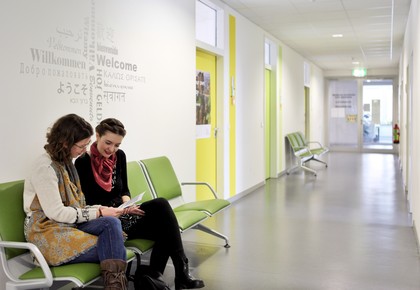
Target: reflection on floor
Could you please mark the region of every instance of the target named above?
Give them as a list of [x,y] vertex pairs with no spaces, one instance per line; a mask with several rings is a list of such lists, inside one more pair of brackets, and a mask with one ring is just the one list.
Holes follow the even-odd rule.
[[364,143],[363,146],[364,149],[369,149],[386,150],[393,150],[393,145],[391,144],[382,144],[368,143]]

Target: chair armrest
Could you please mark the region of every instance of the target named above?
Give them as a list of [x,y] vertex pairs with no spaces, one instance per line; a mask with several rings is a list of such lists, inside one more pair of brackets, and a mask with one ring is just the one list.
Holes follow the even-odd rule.
[[[312,142],[308,142],[308,147],[311,152],[314,151],[318,150],[322,150],[320,154],[321,154],[325,153],[329,151],[329,148],[325,146],[323,146],[320,142],[316,141],[310,141]],[[309,143],[314,143],[318,145],[318,147],[312,146],[314,147],[309,146]]]
[[[6,285],[12,285],[16,287],[24,285],[31,286],[20,289],[30,289],[51,287],[53,283],[53,277],[50,268],[42,254],[39,250],[34,244],[26,242],[18,242],[4,241],[0,241],[0,259],[6,276],[12,281],[6,282]],[[30,279],[24,280],[20,279],[14,274],[11,271],[8,264],[5,251],[6,248],[13,248],[26,249],[30,250],[35,257],[41,268],[45,278],[35,279]]]
[[203,185],[208,187],[213,194],[216,200],[217,198],[218,200],[218,197],[215,190],[212,187],[209,183],[205,182],[181,182],[181,185]]
[[304,149],[308,148],[306,147],[308,146],[295,146],[297,147],[293,147],[292,146],[293,150],[298,151]]
[[316,144],[320,147],[318,148],[323,148],[322,144],[320,142],[316,141],[309,141],[306,143],[311,144]]

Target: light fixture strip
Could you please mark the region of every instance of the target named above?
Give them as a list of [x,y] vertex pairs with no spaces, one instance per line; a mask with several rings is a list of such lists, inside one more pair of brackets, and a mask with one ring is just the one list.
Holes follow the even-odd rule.
[[394,0],[391,0],[391,27],[390,44],[390,60],[392,60],[393,50],[393,32],[394,16]]

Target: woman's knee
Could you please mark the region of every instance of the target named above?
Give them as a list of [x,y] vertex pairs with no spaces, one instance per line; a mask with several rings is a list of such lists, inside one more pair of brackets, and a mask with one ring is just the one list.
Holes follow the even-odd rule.
[[159,198],[153,199],[157,202],[156,203],[162,206],[170,206],[170,205],[167,199],[161,197],[157,197]]
[[120,219],[116,217],[107,216],[105,217],[101,217],[106,225],[106,227],[118,230],[122,229],[121,228],[121,223]]
[[171,209],[172,211],[172,208],[169,203],[167,199],[161,197],[157,197],[159,198],[153,199],[153,200],[155,204],[155,206],[160,207],[158,208]]

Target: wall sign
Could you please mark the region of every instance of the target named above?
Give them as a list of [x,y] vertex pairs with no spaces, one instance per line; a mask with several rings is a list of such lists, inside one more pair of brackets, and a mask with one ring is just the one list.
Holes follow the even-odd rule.
[[112,106],[118,103],[124,103],[134,95],[133,91],[140,83],[145,83],[146,79],[140,72],[141,68],[139,64],[132,61],[120,49],[117,41],[116,32],[112,26],[112,22],[102,23],[96,19],[96,1],[87,2],[90,7],[90,14],[80,18],[83,21],[69,23],[51,24],[51,30],[44,40],[38,43],[45,44],[27,47],[27,54],[23,56],[24,60],[19,63],[19,74],[28,80],[37,81],[48,79],[48,91],[59,98],[66,98],[71,105],[87,106],[89,121],[97,123],[103,119],[103,111],[106,106]]

